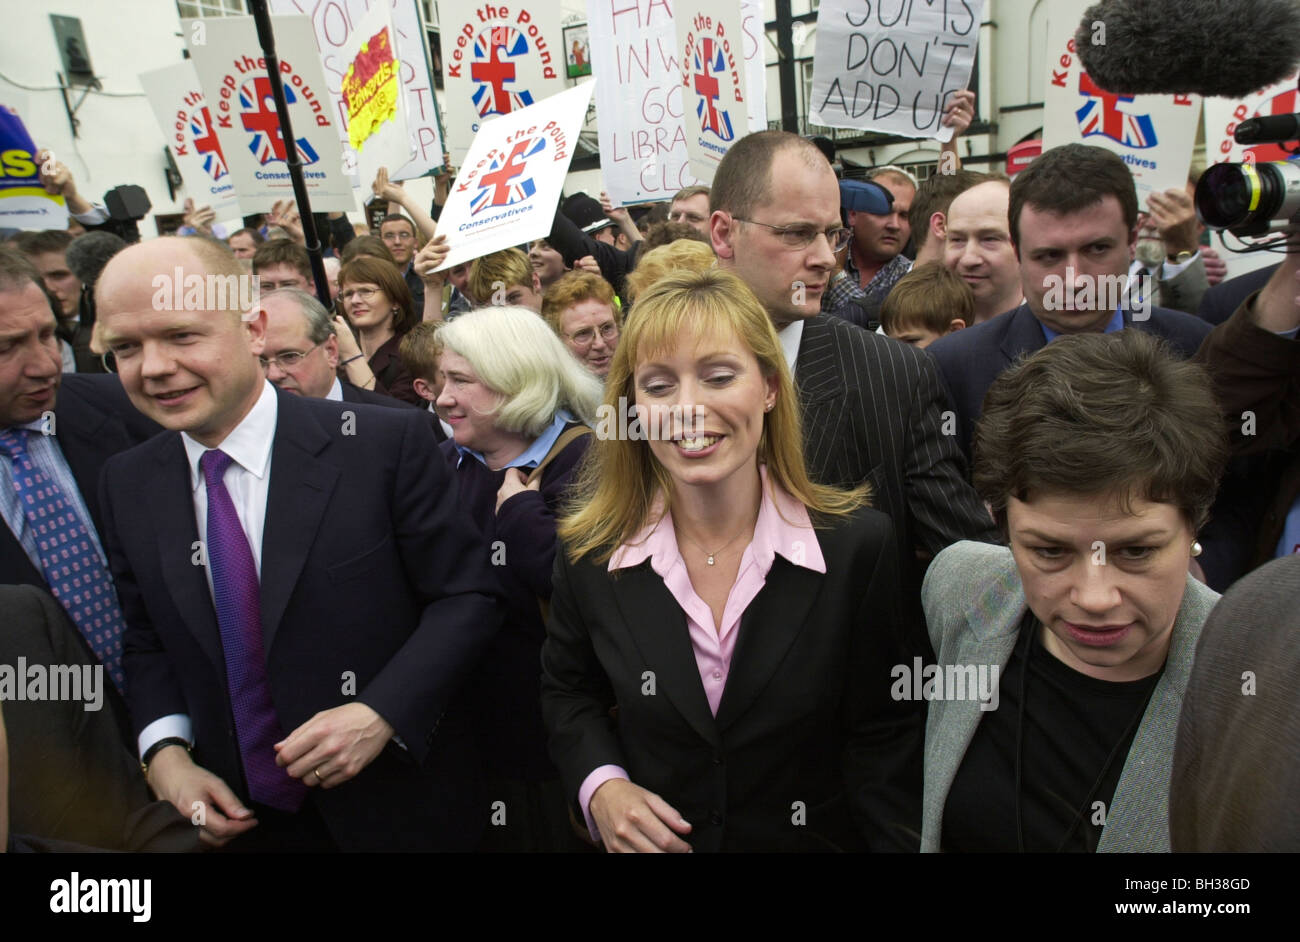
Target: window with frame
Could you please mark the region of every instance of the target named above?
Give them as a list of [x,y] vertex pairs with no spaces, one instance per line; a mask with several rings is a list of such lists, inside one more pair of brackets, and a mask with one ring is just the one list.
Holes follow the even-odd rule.
[[242,16],[248,13],[244,0],[177,0],[177,7],[180,18],[204,18],[230,16]]

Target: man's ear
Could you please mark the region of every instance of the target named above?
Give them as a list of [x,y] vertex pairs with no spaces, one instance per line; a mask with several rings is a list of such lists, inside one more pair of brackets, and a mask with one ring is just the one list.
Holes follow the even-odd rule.
[[709,220],[710,228],[710,239],[714,251],[718,258],[729,260],[735,258],[735,252],[731,244],[734,239],[736,222],[729,213],[719,210],[712,213]]
[[931,235],[941,240],[946,240],[946,214],[942,212],[935,212],[930,216],[929,223],[929,227]]
[[338,367],[338,341],[336,335],[332,334],[323,345],[326,358],[331,368],[336,370]]
[[268,318],[265,309],[259,305],[240,315],[241,327],[246,330],[251,352],[255,356],[261,356],[265,346],[265,335]]
[[413,381],[413,390],[423,399],[432,403],[437,398],[432,388],[428,382],[422,378],[416,377]]
[[534,270],[532,273],[532,290],[540,296],[542,293],[542,289],[540,283],[540,275]]
[[965,320],[961,318],[953,318],[945,334],[950,334],[959,330],[964,329],[967,325]]

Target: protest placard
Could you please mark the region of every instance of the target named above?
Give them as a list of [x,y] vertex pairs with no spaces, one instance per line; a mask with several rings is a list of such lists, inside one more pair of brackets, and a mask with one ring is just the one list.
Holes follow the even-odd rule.
[[[264,59],[252,17],[226,17],[182,21],[182,28],[242,210],[246,213],[268,212],[276,201],[295,197],[286,161],[287,153]],[[271,17],[285,95],[312,211],[349,211],[358,208],[351,181],[344,171],[337,119],[332,112],[320,58],[307,16]]]
[[702,183],[711,183],[717,167],[733,143],[748,132],[747,82],[744,67],[740,0],[678,0],[674,14],[678,52],[682,66],[681,89],[685,104],[683,120],[691,173]]
[[560,5],[552,0],[513,0],[507,5],[484,3],[442,7],[444,102],[447,112],[449,150],[455,163],[464,164],[462,159],[478,131],[489,121],[513,113],[566,90],[566,62],[560,19]]
[[221,143],[216,135],[210,108],[204,97],[192,60],[187,60],[164,68],[139,74],[139,79],[187,189],[196,206],[211,206],[218,220],[242,215]]
[[818,13],[810,121],[823,126],[876,131],[915,138],[929,137],[946,143],[952,136],[952,129],[942,125],[943,112],[953,94],[968,85],[977,45],[984,0],[945,0],[939,3],[864,3],[860,0],[823,0]]
[[0,102],[0,229],[67,229],[68,215],[63,196],[53,196],[46,192],[40,181],[40,168],[35,159],[39,150],[19,115],[26,103],[10,92]]
[[[1089,0],[1064,0],[1050,9],[1047,26],[1048,73],[1044,94],[1043,149],[1079,142],[1104,147],[1119,155],[1132,170],[1140,205],[1144,208],[1149,192],[1185,188],[1202,104],[1196,95],[1127,95],[1100,89],[1083,68],[1075,46],[1074,36]],[[1104,23],[1092,38],[1104,42]]]
[[595,86],[594,79],[525,108],[484,123],[471,145],[439,218],[438,232],[447,234],[450,251],[439,271],[488,253],[546,236],[551,230],[575,144]]
[[[682,64],[677,44],[673,7],[665,0],[587,0],[593,73],[602,80],[596,92],[599,140],[604,186],[616,205],[669,199],[680,189],[698,182],[691,170],[683,117]],[[745,65],[745,121],[750,132],[766,128],[765,69],[763,56],[764,22],[761,0],[746,0],[741,6],[742,47]]]
[[[396,53],[401,65],[401,80],[404,91],[407,120],[416,151],[416,156],[400,167],[389,164],[390,179],[397,181],[423,176],[441,170],[445,145],[426,50],[425,34],[416,0],[388,0],[391,23],[396,36]],[[359,19],[376,6],[375,0],[269,0],[272,14],[305,14],[310,18],[331,96],[343,146],[348,147],[346,112],[341,94],[341,84],[350,60],[343,52],[357,32]],[[363,193],[368,194],[373,177],[359,179]]]
[[1238,125],[1249,118],[1300,113],[1300,92],[1297,87],[1300,73],[1294,73],[1279,82],[1239,99],[1205,98],[1204,103],[1207,159],[1212,163],[1253,161],[1264,162],[1294,159],[1294,155],[1276,143],[1251,146],[1240,145],[1235,142],[1234,134]]
[[345,166],[354,159],[359,180],[365,193],[381,167],[400,167],[408,163],[412,155],[412,140],[408,131],[405,100],[400,81],[400,63],[396,56],[394,40],[395,35],[386,4],[377,3],[358,22],[342,54],[349,64],[340,86],[348,124],[348,148],[345,152]]

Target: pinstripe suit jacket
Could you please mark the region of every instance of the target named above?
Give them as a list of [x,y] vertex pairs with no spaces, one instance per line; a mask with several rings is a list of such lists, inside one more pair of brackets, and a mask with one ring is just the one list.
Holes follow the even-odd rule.
[[[1106,816],[1097,852],[1170,852],[1168,803],[1176,730],[1200,632],[1220,595],[1188,575],[1174,625],[1166,664],[1133,739]],[[937,557],[926,574],[922,595],[930,636],[939,665],[998,665],[1000,675],[1010,660],[1028,604],[1010,548],[960,542]],[[940,851],[943,813],[952,783],[984,713],[978,700],[931,701],[926,724],[921,851]]]
[[999,542],[991,519],[967,479],[965,461],[953,436],[942,434],[943,412],[948,407],[935,365],[922,351],[832,317],[820,315],[805,321],[795,372],[804,426],[805,456],[812,479],[823,484],[851,487],[868,480],[873,490],[872,505],[892,517],[901,562],[905,570],[919,548],[934,554],[962,539]]

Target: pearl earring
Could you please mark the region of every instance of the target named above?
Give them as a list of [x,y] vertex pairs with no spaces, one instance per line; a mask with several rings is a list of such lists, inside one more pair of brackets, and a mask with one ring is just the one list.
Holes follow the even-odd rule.
[[1203,553],[1203,548],[1199,541],[1194,541],[1191,548],[1191,557],[1198,557]]

